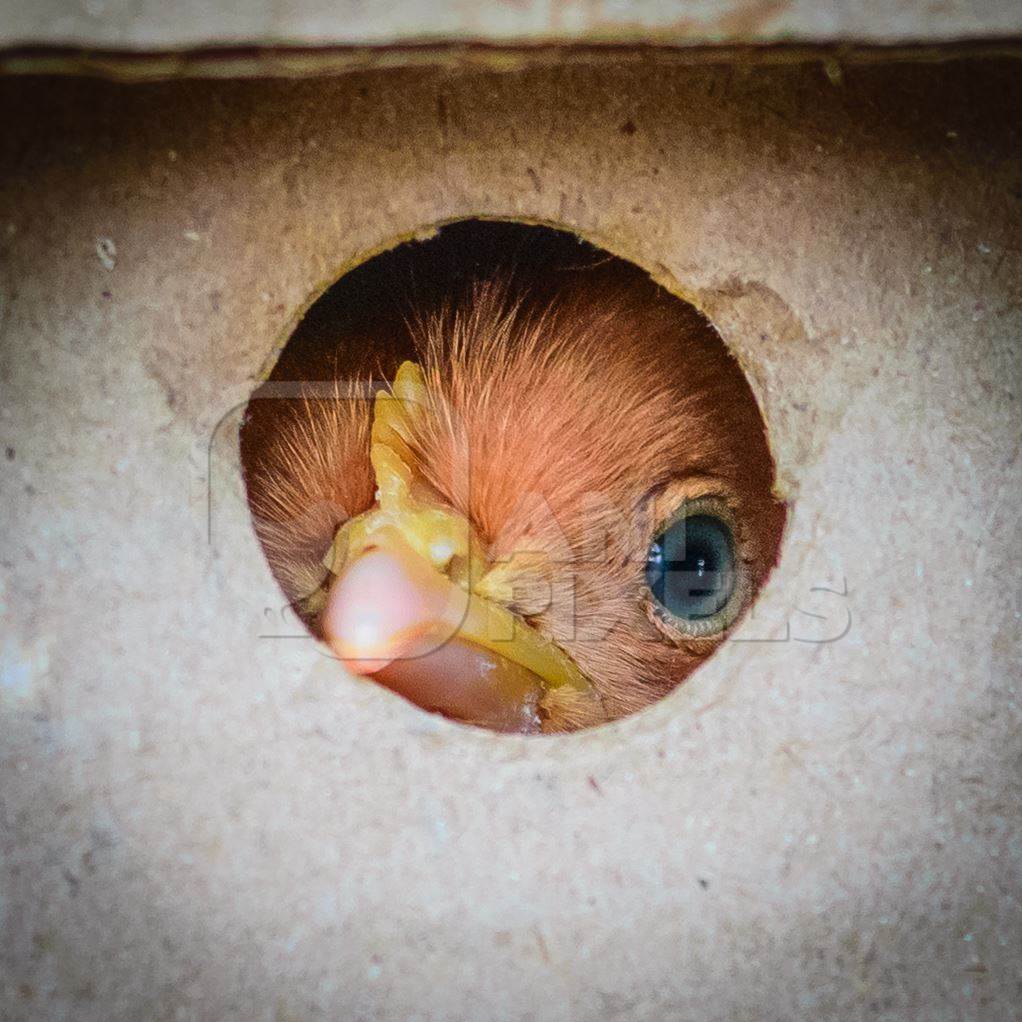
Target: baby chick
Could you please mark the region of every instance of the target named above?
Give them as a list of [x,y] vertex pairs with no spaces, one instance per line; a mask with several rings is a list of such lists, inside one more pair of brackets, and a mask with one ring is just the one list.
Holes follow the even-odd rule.
[[721,643],[777,559],[785,510],[772,494],[773,468],[758,408],[742,372],[705,319],[628,264],[581,250],[574,260],[517,257],[512,266],[460,275],[451,289],[398,327],[392,319],[379,335],[337,340],[337,352],[357,352],[354,378],[335,365],[332,388],[260,424],[257,458],[246,460],[255,525],[274,574],[309,628],[347,668],[449,717],[506,732],[561,732],[607,722],[640,709],[677,686]]

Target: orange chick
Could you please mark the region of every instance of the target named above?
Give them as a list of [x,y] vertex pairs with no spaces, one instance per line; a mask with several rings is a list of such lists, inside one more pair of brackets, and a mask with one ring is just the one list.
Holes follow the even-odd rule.
[[[260,455],[247,476],[257,530],[272,570],[305,623],[348,668],[435,712],[497,730],[527,733],[568,731],[617,719],[659,699],[686,678],[723,640],[773,566],[779,546],[785,508],[772,496],[773,468],[758,408],[740,369],[704,319],[639,273],[622,273],[620,261],[578,258],[577,263],[529,275],[520,265],[465,282],[408,321],[400,346],[392,322],[384,336],[358,338],[357,385],[351,387],[337,365],[331,394],[307,399],[262,427]],[[367,352],[389,364],[368,375]]]

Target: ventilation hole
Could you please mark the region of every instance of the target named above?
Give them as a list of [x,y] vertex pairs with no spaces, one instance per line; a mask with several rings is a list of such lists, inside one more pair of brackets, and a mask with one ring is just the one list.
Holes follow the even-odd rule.
[[340,700],[352,674],[377,683],[429,711],[497,731],[544,733],[572,731],[624,717],[669,693],[718,648],[753,599],[777,557],[786,510],[773,498],[774,468],[760,411],[743,373],[710,323],[695,308],[655,284],[642,269],[559,230],[520,223],[468,220],[446,226],[428,240],[401,244],[346,273],[311,306],[250,403],[241,437],[242,460],[256,529],[274,575],[311,634],[336,655]]

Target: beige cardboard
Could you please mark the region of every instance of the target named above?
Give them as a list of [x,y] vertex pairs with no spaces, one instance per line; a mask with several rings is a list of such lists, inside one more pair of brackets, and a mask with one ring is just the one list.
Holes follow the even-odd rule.
[[[1020,535],[1020,78],[1016,61],[849,68],[828,78],[819,67],[550,67],[505,74],[406,69],[303,82],[201,82],[127,88],[98,82],[6,80],[0,155],[0,419],[4,518],[0,671],[3,1017],[15,1019],[1014,1019],[1018,1003]],[[294,630],[253,535],[239,480],[236,414],[307,304],[353,261],[442,221],[477,214],[562,224],[640,264],[709,312],[746,367],[764,407],[791,510],[782,558],[750,621],[687,685],[646,712],[606,728],[560,739],[504,738],[432,718],[373,685],[339,676],[308,640],[260,637]]]
[[678,45],[707,43],[840,41],[906,43],[1017,36],[1022,30],[1022,12],[1013,0],[950,0],[937,6],[922,0],[864,4],[846,0],[714,0],[562,3],[533,0],[400,0],[342,0],[252,0],[246,3],[210,3],[205,0],[171,0],[136,2],[125,0],[1,0],[0,5],[0,45],[66,45],[150,50],[223,44],[387,45],[429,42],[550,43],[656,43]]

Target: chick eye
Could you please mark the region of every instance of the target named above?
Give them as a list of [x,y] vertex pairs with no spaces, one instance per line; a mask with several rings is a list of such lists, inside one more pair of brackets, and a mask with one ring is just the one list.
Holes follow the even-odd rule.
[[715,514],[699,512],[680,516],[652,540],[647,556],[646,583],[655,600],[676,626],[687,634],[698,636],[707,635],[723,630],[734,616],[728,612],[736,592],[738,567],[735,538],[729,525]]

